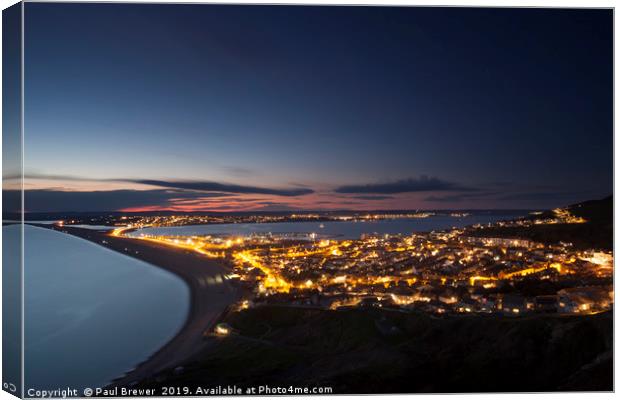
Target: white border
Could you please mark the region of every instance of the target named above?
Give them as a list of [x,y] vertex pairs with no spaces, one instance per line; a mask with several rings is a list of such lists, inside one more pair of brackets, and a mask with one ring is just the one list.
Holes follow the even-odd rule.
[[[563,8],[586,7],[615,8],[616,2],[612,1],[592,0],[588,1],[570,0],[521,1],[489,0],[467,1],[458,0],[432,1],[390,0],[386,1],[342,0],[338,1],[320,0],[308,0],[304,1],[290,0],[280,2],[260,0],[229,1],[159,0],[142,1],[138,0],[129,0],[133,3],[189,3],[252,4],[295,4],[318,5],[374,5],[415,6],[505,7],[554,7]],[[489,398],[498,396],[504,399],[520,399],[524,396],[529,399],[539,398],[565,400],[579,399],[586,395],[589,399],[611,398],[614,394],[604,393],[587,393],[571,392],[573,393],[543,394],[487,394],[429,395],[391,395],[363,396],[384,399],[399,397],[414,397],[424,399],[448,398],[453,399],[470,399],[474,396]],[[22,100],[21,118],[22,160],[22,176],[24,161],[24,83],[22,78],[21,84]],[[23,11],[22,13],[22,77],[24,72]],[[2,10],[17,2],[10,0],[0,0]],[[3,391],[0,391],[0,400],[14,399],[15,397]],[[614,212],[614,227],[620,227],[620,215]],[[616,165],[614,161],[614,189],[619,179],[616,170]],[[617,347],[615,343],[618,334],[614,330],[614,361],[617,354]],[[614,63],[615,61],[615,50],[618,39],[617,33],[614,28]],[[614,249],[618,248],[619,238],[614,234]],[[614,101],[614,121],[619,110],[616,102]],[[615,382],[618,382],[618,370],[614,367],[614,374]],[[347,399],[361,397],[345,395],[336,397]],[[312,398],[326,399],[334,396],[312,396]],[[23,352],[22,355],[22,389],[24,384],[23,367]],[[614,154],[619,146],[614,137]],[[614,197],[614,211],[618,204],[617,197]],[[23,326],[23,289],[22,291],[22,330]],[[614,309],[614,328],[618,312]],[[617,83],[614,79],[614,100],[615,96]],[[24,246],[22,234],[22,264]],[[236,397],[234,398],[251,399],[256,397]],[[44,2],[47,0],[31,0],[31,2]],[[103,1],[104,2],[124,2],[117,0]],[[617,20],[616,14],[614,12],[614,27]],[[614,77],[618,67],[615,63],[614,68]],[[21,277],[23,286],[23,264]],[[68,0],[62,2],[81,2]],[[0,196],[0,208],[3,203]],[[616,282],[616,276],[614,276],[614,286]],[[0,113],[2,104],[0,98]],[[0,258],[2,253],[0,248]]]

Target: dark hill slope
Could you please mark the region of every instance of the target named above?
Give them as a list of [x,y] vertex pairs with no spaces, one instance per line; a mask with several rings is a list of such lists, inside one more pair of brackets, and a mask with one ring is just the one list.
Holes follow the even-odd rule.
[[[168,371],[139,386],[213,386],[230,384],[244,387],[260,385],[289,386],[332,386],[335,393],[453,392],[589,390],[612,390],[612,313],[580,317],[570,317],[553,315],[525,317],[456,317],[437,318],[422,314],[362,309],[331,311],[273,306],[251,309],[230,315],[228,321],[240,334],[217,340],[219,345],[211,347],[186,365],[185,371],[179,374]],[[385,336],[385,326],[394,327],[394,335]]]
[[[568,206],[569,209],[574,215],[585,218],[588,222],[581,224],[567,224],[537,225],[529,227],[517,227],[489,228],[477,230],[471,233],[476,236],[524,238],[547,244],[553,244],[561,241],[573,243],[574,247],[580,249],[595,249],[612,250],[613,246],[613,198],[610,196],[600,200],[593,200]],[[541,217],[553,217],[552,212],[548,211]]]

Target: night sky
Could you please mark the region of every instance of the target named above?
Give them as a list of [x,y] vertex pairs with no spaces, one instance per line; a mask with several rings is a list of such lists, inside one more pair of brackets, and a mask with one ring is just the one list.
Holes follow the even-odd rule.
[[317,209],[537,209],[561,206],[613,193],[612,10],[442,8],[73,4],[26,3],[25,22],[25,162],[27,211],[190,210],[215,211]]

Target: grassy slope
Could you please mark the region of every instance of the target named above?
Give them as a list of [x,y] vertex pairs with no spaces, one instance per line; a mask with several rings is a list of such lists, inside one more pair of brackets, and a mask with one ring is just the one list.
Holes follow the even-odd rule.
[[[184,373],[176,376],[169,371],[158,377],[166,385],[284,385],[332,386],[336,393],[511,391],[592,390],[612,390],[612,361],[610,357],[612,346],[612,317],[610,313],[581,317],[565,317],[554,315],[515,318],[507,317],[450,317],[439,319],[416,313],[409,314],[382,310],[350,310],[341,312],[277,307],[262,307],[230,315],[228,322],[240,331],[240,336],[222,339],[188,365]],[[385,317],[401,331],[398,335],[387,337],[380,334],[374,322]],[[143,382],[144,386],[155,385],[151,382]]]

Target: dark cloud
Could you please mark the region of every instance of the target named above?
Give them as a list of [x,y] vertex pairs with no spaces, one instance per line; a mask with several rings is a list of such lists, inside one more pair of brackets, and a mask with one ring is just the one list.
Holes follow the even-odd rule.
[[[158,187],[162,189],[142,190],[135,190],[67,191],[62,188],[26,190],[25,210],[32,212],[74,212],[111,211],[130,208],[149,207],[194,206],[204,205],[221,208],[232,207],[238,207],[238,203],[251,203],[259,199],[238,199],[234,195],[241,194],[272,195],[286,197],[300,196],[313,193],[311,188],[268,188],[253,186],[238,185],[207,181],[190,181],[135,179],[89,179],[75,176],[55,175],[27,174],[25,179],[42,179],[62,181],[87,181],[132,183]],[[18,212],[20,201],[20,191],[3,191],[3,198],[8,209],[12,203]],[[205,204],[210,200],[226,197],[234,201],[236,205],[225,205],[220,202],[211,204]],[[21,178],[17,176],[4,178]],[[286,205],[277,205],[282,207]]]
[[350,198],[361,200],[384,200],[391,199],[395,198],[393,196],[373,195],[361,195],[359,196],[351,196]]
[[256,203],[261,205],[261,207],[257,210],[260,211],[265,211],[269,212],[271,211],[275,212],[282,211],[294,211],[297,209],[296,208],[289,205],[283,203],[271,202],[266,201],[264,202]]
[[[206,193],[183,191],[162,190],[122,190],[100,191],[70,191],[48,190],[26,190],[25,195],[25,209],[29,212],[78,212],[113,211],[133,207],[156,206],[164,207],[172,205],[171,200],[176,199],[183,199],[228,198],[230,194],[218,193]],[[4,190],[2,200],[8,204],[20,204],[19,199],[21,195],[20,190]],[[18,210],[9,210],[14,212]]]
[[385,183],[375,183],[360,185],[347,185],[339,187],[334,191],[338,193],[360,193],[393,194],[413,192],[448,191],[475,191],[479,189],[468,187],[451,182],[444,181],[440,179],[423,175],[418,178],[411,178]]
[[308,188],[312,188],[310,187],[312,186],[301,183],[295,182],[289,182],[288,184],[291,186],[295,187]]
[[363,203],[351,201],[316,201],[315,204],[328,205],[359,205],[363,204]]
[[[114,179],[90,179],[73,176],[59,175],[51,175],[29,174],[24,177],[27,179],[44,179],[66,181],[93,181],[120,182],[141,184],[166,188],[208,192],[222,192],[238,194],[261,194],[283,196],[288,197],[299,196],[314,193],[314,189],[306,188],[268,188],[253,186],[238,185],[209,181],[160,180],[144,179],[128,179],[124,178]],[[19,177],[13,176],[11,177],[5,177],[5,179],[15,179]]]
[[185,198],[173,197],[169,199],[169,204],[176,206],[197,206],[214,205],[214,200],[218,200],[218,203],[221,204],[223,199],[227,202],[233,202],[238,205],[255,202],[257,199],[249,199],[239,198],[235,195],[226,194],[226,197],[218,197],[210,196],[210,192],[206,195],[201,195],[195,198]]
[[304,195],[314,193],[312,189],[301,188],[281,189],[266,188],[251,186],[247,186],[205,181],[176,181],[148,180],[127,180],[131,182],[154,186],[186,190],[210,192],[214,191],[241,194],[260,194],[284,196],[291,197]]

